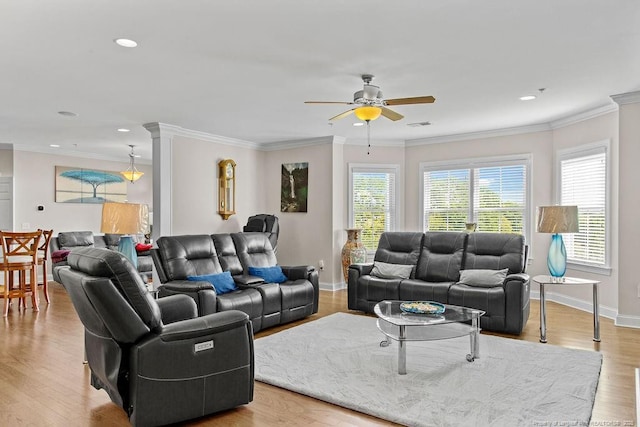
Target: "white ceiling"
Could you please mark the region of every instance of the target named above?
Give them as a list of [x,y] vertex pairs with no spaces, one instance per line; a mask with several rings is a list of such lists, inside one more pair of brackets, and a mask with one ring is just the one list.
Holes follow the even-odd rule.
[[[351,101],[354,91],[362,89],[361,73],[373,73],[386,98],[434,95],[436,103],[392,107],[406,118],[394,123],[382,117],[371,124],[372,139],[400,141],[544,123],[610,104],[610,95],[640,90],[640,2],[636,0],[396,0],[240,0],[134,0],[0,0],[0,144],[15,144],[26,149],[52,150],[48,144],[60,144],[59,153],[89,153],[127,159],[128,144],[137,144],[136,151],[148,160],[151,156],[151,137],[141,124],[157,121],[193,130],[259,143],[338,135],[353,139],[365,139],[367,129],[353,126],[354,116],[329,124],[327,119],[349,108],[341,105],[304,105],[305,100]],[[140,45],[134,49],[119,48],[112,40],[121,37],[135,39]],[[414,129],[406,124],[428,120],[433,125]],[[57,111],[72,111],[80,115],[74,118],[59,116]],[[517,98],[531,93],[539,97],[526,103]],[[121,126],[132,130],[128,135],[115,131]]]

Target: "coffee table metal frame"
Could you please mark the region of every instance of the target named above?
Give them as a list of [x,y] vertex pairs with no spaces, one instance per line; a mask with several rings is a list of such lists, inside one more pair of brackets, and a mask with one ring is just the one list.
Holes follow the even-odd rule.
[[[470,352],[466,357],[467,361],[471,362],[480,357],[479,346],[480,316],[485,315],[484,311],[458,306],[444,304],[446,310],[441,314],[416,314],[403,312],[400,308],[400,304],[407,301],[384,300],[374,306],[374,313],[378,316],[377,323],[378,328],[386,337],[379,345],[385,347],[389,345],[391,340],[398,341],[398,373],[402,375],[406,374],[406,341],[426,341],[456,338],[469,335],[470,339]],[[463,323],[470,320],[471,324]]]

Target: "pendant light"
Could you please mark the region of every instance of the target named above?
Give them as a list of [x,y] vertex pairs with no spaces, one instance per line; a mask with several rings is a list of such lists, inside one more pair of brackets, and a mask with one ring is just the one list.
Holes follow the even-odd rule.
[[134,145],[128,145],[131,147],[131,151],[129,155],[130,160],[130,164],[128,168],[124,171],[120,172],[126,179],[132,183],[136,181],[144,175],[144,173],[137,170],[135,166],[135,162]]

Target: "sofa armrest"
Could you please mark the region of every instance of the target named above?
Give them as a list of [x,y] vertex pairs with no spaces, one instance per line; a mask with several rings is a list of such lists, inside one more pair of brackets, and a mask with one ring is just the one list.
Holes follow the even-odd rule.
[[354,310],[359,310],[357,302],[358,298],[358,282],[359,278],[365,275],[369,275],[373,268],[373,263],[369,264],[350,264],[348,272],[348,280],[347,284],[348,292],[348,308]]
[[525,273],[514,273],[516,274],[511,274],[507,275],[504,282],[504,286],[506,286],[508,282],[514,281],[522,283],[527,282],[530,280],[529,275]]
[[156,301],[160,309],[162,322],[166,325],[176,322],[197,317],[197,306],[194,300],[188,296],[183,294],[178,295],[173,295],[162,298],[160,298]]
[[361,263],[357,264],[351,264],[349,267],[350,272],[352,269],[358,272],[358,276],[369,275],[371,272],[373,268],[373,263]]
[[160,335],[160,339],[165,342],[196,338],[228,331],[248,324],[249,318],[247,314],[237,310],[230,310],[222,312],[210,314],[165,325]]
[[319,304],[319,277],[318,273],[313,266],[282,266],[283,273],[290,280],[297,280],[304,279],[309,281],[313,285],[314,298],[312,312],[312,314],[318,312]]
[[190,297],[196,302],[198,309],[198,315],[201,316],[217,312],[217,299],[215,290],[209,282],[201,281],[176,280],[165,283],[158,287],[158,294],[160,298],[166,297],[172,295],[184,294]]
[[315,268],[312,266],[281,266],[283,272],[286,277],[290,280],[308,279],[311,272],[315,271]]
[[504,332],[516,334],[520,334],[524,327],[529,316],[530,306],[530,279],[528,274],[522,273],[511,274],[506,277],[503,285],[505,293],[506,313],[506,322],[507,328]]

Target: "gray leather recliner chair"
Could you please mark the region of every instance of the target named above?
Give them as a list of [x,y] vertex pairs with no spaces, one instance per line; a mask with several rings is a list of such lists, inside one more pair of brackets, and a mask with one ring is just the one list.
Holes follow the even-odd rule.
[[267,234],[274,253],[277,253],[277,245],[279,233],[279,220],[277,216],[266,214],[258,214],[248,218],[247,224],[243,228],[243,232],[263,232]]
[[58,273],[85,328],[85,342],[86,356],[91,372],[91,384],[97,389],[105,389],[112,401],[125,410],[134,426],[152,426],[178,422],[232,408],[252,401],[254,386],[254,363],[252,327],[247,314],[234,310],[197,317],[196,303],[187,295],[177,295],[155,300],[147,290],[133,265],[120,253],[102,248],[83,248],[72,251],[67,258],[69,266],[59,267]]

